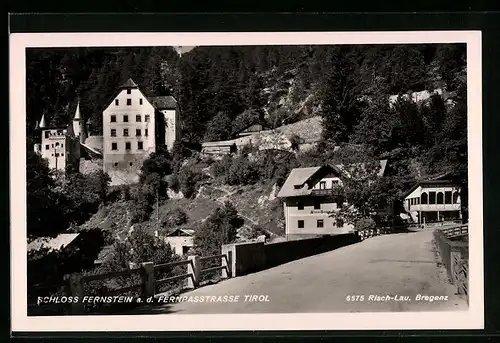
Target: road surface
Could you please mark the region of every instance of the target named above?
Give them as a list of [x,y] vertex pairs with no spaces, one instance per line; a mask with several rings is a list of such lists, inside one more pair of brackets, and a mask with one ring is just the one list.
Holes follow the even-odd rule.
[[[463,296],[456,295],[456,288],[448,282],[444,267],[440,264],[433,241],[432,230],[424,230],[420,232],[387,235],[370,238],[362,242],[325,253],[298,260],[256,273],[223,281],[217,284],[199,288],[181,295],[192,301],[170,303],[166,298],[159,304],[144,307],[139,313],[207,314],[212,313],[296,313],[408,311],[436,311],[467,310],[467,302]],[[196,298],[206,297],[204,302],[191,302]],[[226,302],[218,296],[234,297]],[[260,300],[254,298],[245,296],[260,295]],[[436,301],[431,301],[431,297],[438,297]],[[238,301],[234,301],[238,295]]]

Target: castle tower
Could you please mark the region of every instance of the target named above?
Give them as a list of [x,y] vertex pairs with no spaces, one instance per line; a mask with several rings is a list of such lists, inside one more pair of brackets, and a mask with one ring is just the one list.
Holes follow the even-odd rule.
[[80,102],[78,99],[78,101],[74,117],[73,118],[73,123],[72,123],[74,135],[79,138],[80,142],[84,144],[86,137],[85,122],[80,112]]

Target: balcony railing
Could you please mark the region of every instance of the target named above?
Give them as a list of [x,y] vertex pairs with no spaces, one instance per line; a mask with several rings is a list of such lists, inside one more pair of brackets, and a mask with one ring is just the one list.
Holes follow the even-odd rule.
[[312,191],[312,195],[319,196],[338,196],[342,195],[342,194],[339,189],[333,188],[329,188],[331,189],[313,189]]
[[457,203],[453,204],[420,204],[410,205],[409,207],[409,211],[448,211],[459,210],[461,209],[461,205],[460,203]]

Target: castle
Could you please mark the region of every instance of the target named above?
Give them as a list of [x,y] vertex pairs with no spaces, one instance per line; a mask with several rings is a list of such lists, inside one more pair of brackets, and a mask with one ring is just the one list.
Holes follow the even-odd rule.
[[67,127],[48,127],[44,114],[38,126],[42,133],[41,144],[35,144],[35,150],[48,160],[50,168],[63,171],[70,167],[80,170],[80,161],[91,160],[102,166],[103,170],[109,174],[113,185],[137,182],[139,177],[139,171],[143,162],[151,153],[164,146],[171,151],[175,142],[180,139],[179,105],[173,96],[159,96],[147,97],[132,79],[128,79],[124,84],[120,86],[108,102],[103,111],[103,136],[90,135],[90,118],[86,123],[80,111],[80,102],[78,101],[72,121]]

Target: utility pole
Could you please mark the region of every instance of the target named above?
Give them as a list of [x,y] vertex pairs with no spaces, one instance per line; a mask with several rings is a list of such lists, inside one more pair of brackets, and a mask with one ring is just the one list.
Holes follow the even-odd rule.
[[159,205],[158,194],[158,190],[156,190],[156,204],[157,210],[156,208],[157,220],[157,229],[159,229]]

